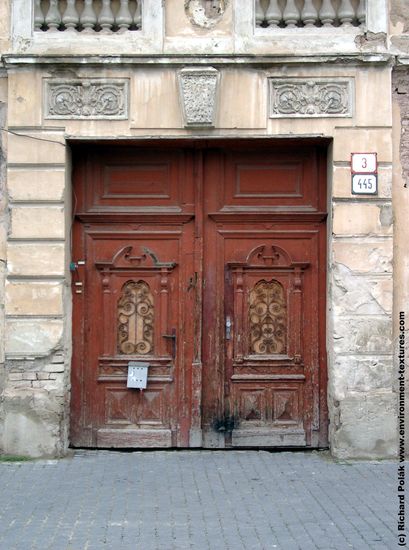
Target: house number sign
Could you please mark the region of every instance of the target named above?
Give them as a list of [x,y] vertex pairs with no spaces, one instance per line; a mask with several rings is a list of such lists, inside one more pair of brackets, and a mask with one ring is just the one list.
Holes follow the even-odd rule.
[[371,152],[373,153],[351,153],[351,160],[352,184],[352,194],[359,195],[377,195],[378,191],[377,180],[377,153]]
[[130,361],[128,364],[128,368],[127,387],[130,388],[145,389],[147,386],[147,379],[149,363],[137,362]]

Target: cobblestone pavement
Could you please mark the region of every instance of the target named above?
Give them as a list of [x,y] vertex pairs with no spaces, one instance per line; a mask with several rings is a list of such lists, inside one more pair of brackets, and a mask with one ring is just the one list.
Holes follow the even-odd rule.
[[397,548],[397,464],[393,462],[334,462],[324,453],[270,453],[263,451],[221,451],[138,452],[78,451],[73,457],[60,460],[14,463],[0,462],[0,550],[182,550],[186,549],[237,550],[275,549],[284,550],[331,550],[366,549],[385,550]]

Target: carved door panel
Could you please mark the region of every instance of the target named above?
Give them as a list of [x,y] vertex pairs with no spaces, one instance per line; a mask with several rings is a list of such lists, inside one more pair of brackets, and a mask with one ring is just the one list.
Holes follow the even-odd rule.
[[[226,261],[226,298],[225,311],[226,319],[231,319],[231,332],[226,342],[226,380],[228,384],[227,405],[232,421],[231,445],[244,446],[302,446],[307,444],[307,428],[313,408],[310,378],[314,373],[306,372],[305,366],[318,365],[318,360],[313,349],[304,343],[309,340],[310,325],[305,318],[312,304],[305,298],[315,292],[307,274],[310,267],[311,254],[306,255],[309,261],[294,261],[287,250],[291,249],[294,255],[305,257],[304,253],[300,254],[301,239],[296,245],[283,242],[282,235],[271,236],[266,234],[261,244],[250,250],[243,262]],[[254,244],[246,239],[240,243],[232,241],[231,236],[224,241],[227,257],[237,257],[237,249],[245,250],[244,243],[250,247]],[[302,246],[308,250],[310,246],[307,239],[303,239]],[[308,389],[305,383],[308,376]]]
[[[191,416],[190,400],[191,388],[190,377],[193,351],[192,294],[184,283],[193,277],[192,251],[193,241],[189,160],[184,152],[111,152],[106,151],[94,157],[90,154],[78,159],[76,178],[77,222],[75,226],[76,260],[80,260],[73,274],[74,302],[74,360],[73,365],[71,443],[75,445],[102,447],[167,447],[188,445]],[[128,363],[135,361],[149,363],[147,388],[143,390],[127,388]]]
[[325,312],[325,187],[324,164],[319,150],[256,150],[226,150],[209,152],[205,170],[205,185],[208,189],[206,212],[204,344],[204,369],[214,376],[205,378],[204,397],[204,439],[208,446],[274,447],[313,446],[326,445]]

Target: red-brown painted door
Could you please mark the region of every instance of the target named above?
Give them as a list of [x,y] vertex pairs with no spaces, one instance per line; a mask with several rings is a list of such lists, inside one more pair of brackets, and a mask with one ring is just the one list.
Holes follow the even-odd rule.
[[[75,194],[76,221],[74,231],[76,269],[73,274],[74,324],[74,356],[73,365],[71,442],[75,445],[102,447],[168,447],[188,445],[191,420],[191,384],[190,377],[193,349],[194,327],[191,322],[193,294],[185,281],[193,280],[192,164],[189,152],[178,149],[164,150],[119,150],[111,147],[76,155]],[[127,373],[130,360],[149,363],[147,388],[143,390],[127,388]]]
[[321,148],[296,146],[274,147],[256,143],[244,149],[238,145],[207,151],[204,164],[205,212],[206,224],[204,258],[204,336],[203,340],[204,374],[204,442],[208,446],[270,447],[326,446],[327,440],[325,345],[325,305],[326,209],[325,156]]
[[[325,295],[325,154],[319,146],[286,143],[277,147],[260,142],[236,143],[169,145],[134,146],[128,149],[110,147],[74,151],[75,185],[74,259],[78,265],[73,275],[74,311],[74,352],[72,376],[71,443],[78,446],[129,447],[321,446],[326,444]],[[126,388],[126,374],[130,360],[149,362],[148,387],[143,391]]]

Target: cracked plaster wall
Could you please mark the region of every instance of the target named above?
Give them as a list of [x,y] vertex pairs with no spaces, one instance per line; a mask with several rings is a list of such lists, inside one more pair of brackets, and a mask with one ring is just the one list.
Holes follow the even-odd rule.
[[[409,69],[408,65],[394,68],[392,84],[394,105],[393,110],[394,114],[393,121],[395,150],[394,151],[394,179],[395,229],[396,235],[394,251],[395,264],[394,269],[394,332],[395,382],[397,386],[398,370],[399,340],[399,330],[398,321],[400,312],[404,312],[406,320],[406,347],[405,354],[406,376],[406,400],[408,399],[409,389],[409,275],[409,226],[408,222],[409,218]],[[405,421],[407,427],[409,424],[409,407],[406,407]],[[406,437],[406,455],[409,456],[409,441]],[[409,22],[409,8],[408,10],[408,24]]]
[[[4,419],[2,390],[5,386],[6,381],[4,343],[5,339],[4,335],[5,327],[4,294],[4,288],[6,273],[6,249],[8,221],[7,202],[7,197],[5,185],[6,181],[5,175],[6,169],[6,137],[4,132],[0,132],[0,451],[2,446],[3,426],[3,417]],[[6,78],[0,78],[0,127],[4,128],[6,124],[6,117],[7,107],[5,93]]]
[[[333,234],[333,251],[330,269],[330,303],[332,326],[332,338],[328,347],[330,356],[329,381],[330,439],[333,454],[340,458],[353,458],[394,456],[396,451],[396,396],[393,391],[392,328],[391,320],[393,299],[392,276],[392,241],[390,236],[382,235],[385,229],[391,229],[392,223],[389,207],[377,206],[378,225],[381,229],[381,235],[368,229],[360,234]],[[334,200],[334,211],[338,205]]]

